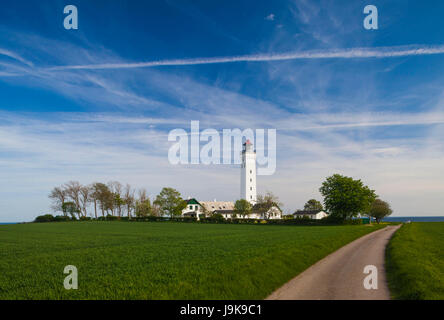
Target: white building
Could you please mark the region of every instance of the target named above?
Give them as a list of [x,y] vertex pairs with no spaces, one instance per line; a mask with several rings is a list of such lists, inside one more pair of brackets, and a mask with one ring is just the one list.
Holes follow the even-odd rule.
[[244,199],[248,201],[254,205],[257,200],[256,177],[256,153],[250,140],[247,140],[243,145],[242,157],[241,174],[241,186],[240,199]]
[[193,198],[188,200],[187,201],[187,206],[182,212],[182,216],[186,217],[190,217],[197,218],[198,221],[203,214],[205,217],[209,217],[214,214],[220,214],[226,219],[238,218],[239,219],[282,219],[282,211],[276,206],[271,207],[265,214],[260,214],[254,206],[251,214],[244,216],[236,215],[234,208],[234,202],[224,201],[220,201],[200,202]]
[[298,218],[307,217],[311,219],[319,220],[324,218],[328,216],[328,215],[325,211],[321,210],[300,210],[298,211],[297,211],[293,214],[294,218]]
[[[224,218],[231,218],[232,214],[234,211],[234,202],[222,201],[198,201],[194,198],[187,200],[187,206],[182,212],[182,216],[195,217],[199,220],[199,215],[204,215],[208,217],[215,213],[223,213]],[[229,215],[226,214],[229,213]]]

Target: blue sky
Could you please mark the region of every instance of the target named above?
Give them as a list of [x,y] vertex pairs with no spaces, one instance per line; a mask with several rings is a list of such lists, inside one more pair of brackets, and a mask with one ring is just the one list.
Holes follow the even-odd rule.
[[[339,173],[359,178],[376,190],[381,198],[391,203],[396,215],[443,215],[444,173],[444,44],[442,15],[444,3],[437,1],[431,6],[415,1],[181,1],[46,1],[16,1],[3,5],[0,14],[0,221],[25,221],[50,210],[48,194],[53,187],[74,179],[84,183],[115,180],[146,188],[151,196],[157,194],[163,186],[176,187],[183,195],[205,200],[236,200],[239,195],[239,168],[235,166],[174,166],[168,163],[168,132],[176,127],[189,130],[190,120],[200,120],[202,129],[277,128],[277,169],[275,175],[258,177],[258,192],[272,191],[280,197],[287,213],[302,207],[307,199],[320,197],[318,189],[326,176]],[[379,12],[379,29],[370,31],[363,28],[363,8],[368,4],[376,5]],[[79,30],[65,30],[63,8],[69,4],[75,4],[79,11]],[[224,63],[213,63],[215,58],[222,59]],[[151,66],[160,60],[166,65]]]

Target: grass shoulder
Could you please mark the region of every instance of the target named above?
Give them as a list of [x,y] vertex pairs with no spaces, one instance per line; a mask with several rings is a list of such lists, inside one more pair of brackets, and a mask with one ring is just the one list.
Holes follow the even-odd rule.
[[433,222],[419,223],[404,224],[395,234],[388,245],[386,253],[387,275],[390,291],[394,299],[413,300],[444,300],[444,258],[443,254],[444,242],[444,222]]

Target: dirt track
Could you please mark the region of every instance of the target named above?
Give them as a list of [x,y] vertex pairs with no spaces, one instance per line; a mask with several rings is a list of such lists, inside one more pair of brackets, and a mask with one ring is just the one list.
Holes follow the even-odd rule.
[[[268,297],[267,300],[379,300],[384,300],[391,299],[386,281],[384,264],[385,256],[385,249],[389,239],[400,226],[390,226],[383,229],[364,236],[346,245],[315,264],[277,290]],[[364,267],[368,265],[373,265],[377,267],[378,281],[378,289],[367,290],[364,286],[364,279],[369,275],[364,273]]]

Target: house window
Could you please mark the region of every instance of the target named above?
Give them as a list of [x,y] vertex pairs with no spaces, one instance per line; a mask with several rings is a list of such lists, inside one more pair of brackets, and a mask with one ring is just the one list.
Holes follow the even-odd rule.
[[198,206],[196,204],[195,209],[196,210],[198,210]]
[[252,195],[250,195],[250,199],[252,199]]
[[252,174],[252,170],[250,170],[250,174]]
[[250,177],[250,182],[252,182],[252,179]]
[[251,192],[252,191],[252,187],[250,187]]

